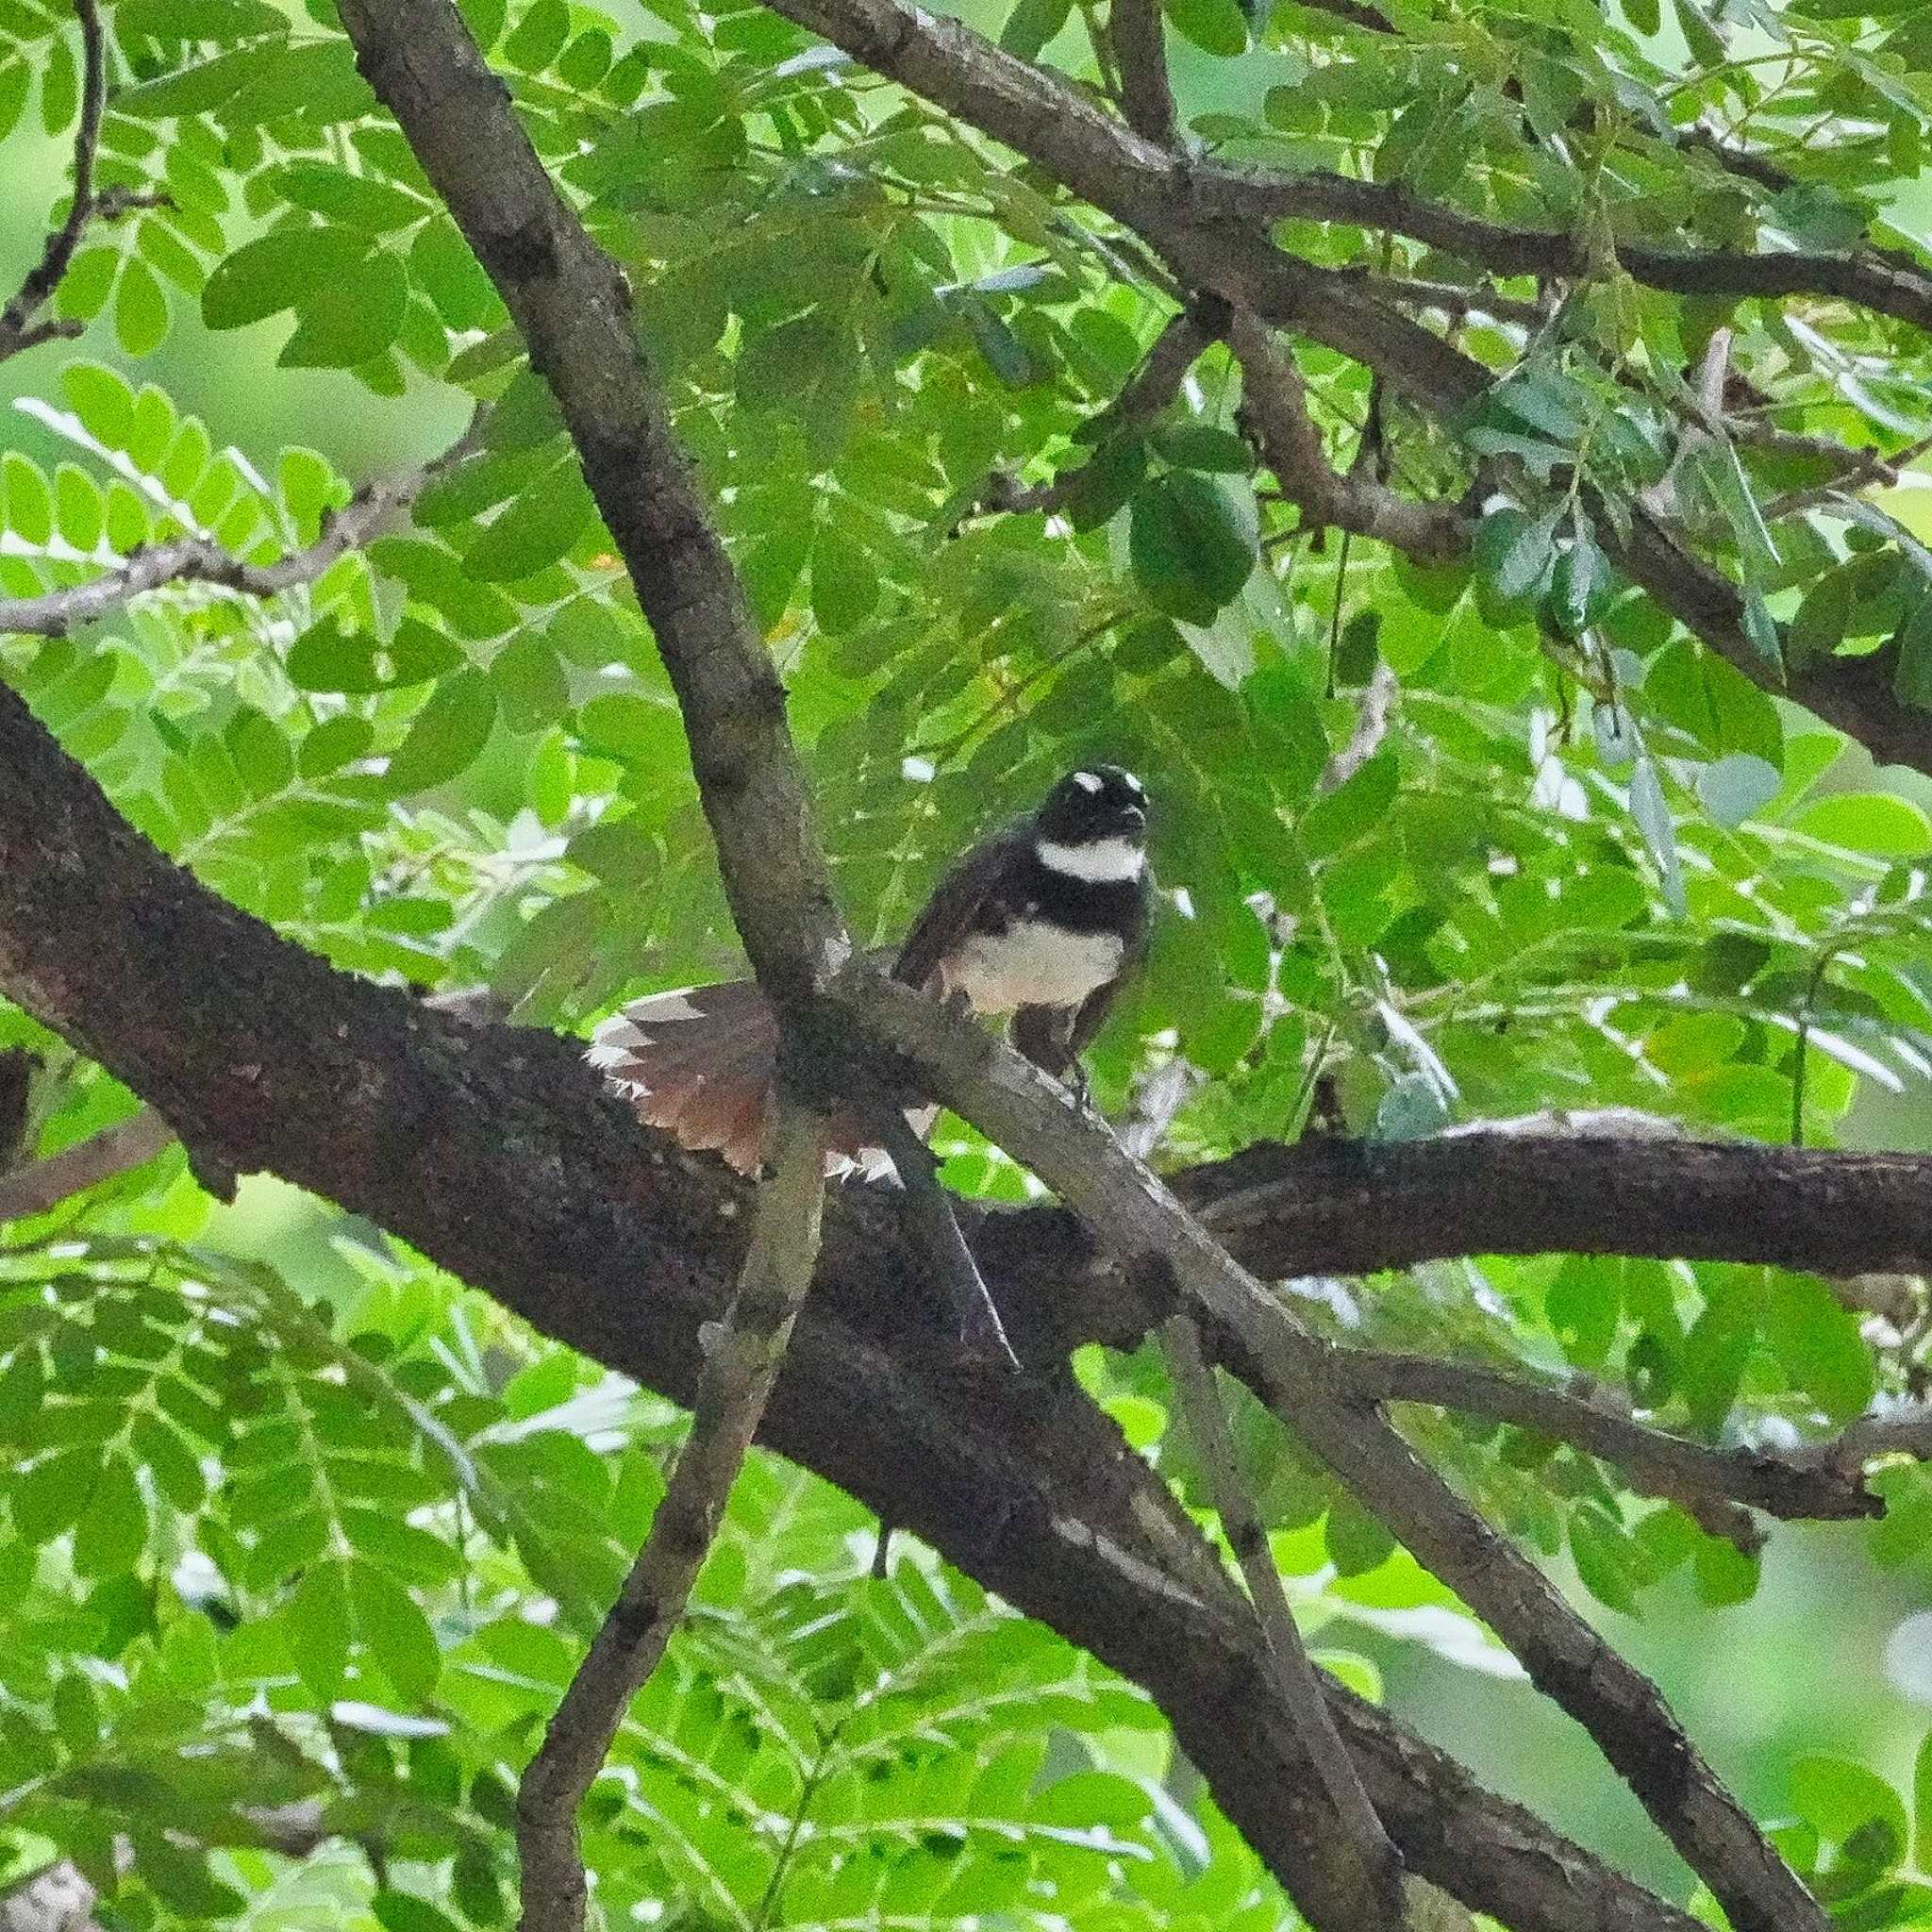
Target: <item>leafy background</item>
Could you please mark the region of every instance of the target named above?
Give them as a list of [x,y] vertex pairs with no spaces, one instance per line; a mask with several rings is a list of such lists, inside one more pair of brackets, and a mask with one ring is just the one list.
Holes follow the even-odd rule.
[[[861,930],[895,932],[949,853],[1072,761],[1133,763],[1160,800],[1158,870],[1183,892],[1143,990],[1096,1056],[1099,1091],[1173,1055],[1206,1075],[1174,1125],[1172,1156],[1294,1132],[1321,1074],[1352,1132],[1405,1136],[1552,1106],[1638,1108],[1699,1132],[1920,1145],[1932,1009],[1922,974],[1928,785],[1870,763],[1622,595],[1599,566],[1586,508],[1558,487],[1485,522],[1474,571],[1316,544],[1255,492],[1225,365],[1213,356],[1145,434],[1109,435],[1103,412],[1158,330],[1160,305],[1111,280],[1093,224],[754,8],[466,8],[599,237],[634,269],[650,342],[793,694],[842,884]],[[321,5],[122,0],[103,174],[173,201],[93,229],[60,307],[90,325],[70,353],[16,358],[0,464],[0,595],[66,586],[136,545],[201,530],[269,560],[312,541],[350,480],[420,463],[474,426],[411,519],[270,603],[183,589],[68,640],[0,641],[0,668],[138,824],[236,902],[353,971],[488,985],[533,1024],[580,1027],[627,991],[719,974],[736,961],[664,679],[541,387]],[[173,1153],[0,1248],[0,1873],[61,1854],[113,1880],[110,1819],[133,1837],[116,1909],[133,1925],[506,1922],[513,1777],[658,1496],[675,1412],[520,1329],[482,1298],[358,1224],[264,1180],[213,1208]],[[869,1580],[872,1524],[828,1487],[765,1457],[620,1746],[589,1840],[612,1911],[748,1926],[921,1926],[967,1917],[1103,1924],[1281,1923],[1279,1895],[1176,1761],[1140,1694],[908,1550]],[[1932,1773],[1914,1785],[1932,1632],[1932,1484],[1899,1469],[1877,1527],[1777,1530],[1761,1568],[1602,1470],[1515,1435],[1415,1420],[1418,1440],[1659,1680],[1801,1864],[1822,1859],[1858,1924],[1931,1909]],[[1406,70],[1383,71],[1343,25],[1288,6],[1250,46],[1230,3],[1172,8],[1177,81],[1197,133],[1274,165],[1370,166],[1435,193],[1580,220],[1574,182],[1491,109],[1520,68],[1532,122],[1602,87],[1710,108],[1803,171],[1781,232],[1824,246],[1865,204],[1912,231],[1930,213],[1920,171],[1932,41],[1918,18],[1830,5],[1451,10]],[[1917,1389],[1924,1296],[1750,1269],[1550,1259],[1299,1287],[1312,1319],[1364,1339],[1626,1380],[1673,1426],[1778,1442],[1858,1414],[1878,1391]],[[1518,1793],[1679,1896],[1690,1887],[1588,1746],[1511,1675],[1507,1657],[1257,1416],[1242,1418],[1277,1554],[1325,1660]],[[1693,356],[1718,317],[1611,277],[1566,334],[1469,324],[1462,341],[1507,378],[1457,445],[1400,419],[1398,475],[1452,488],[1474,451],[1629,492],[1672,455],[1666,380],[1632,399],[1606,369],[1641,345],[1659,373]],[[1930,691],[1932,482],[1780,522],[1757,511],[1808,479],[1751,450],[1705,452],[1678,477],[1707,534],[1794,645],[1908,640],[1901,677]],[[1812,434],[1908,444],[1930,426],[1924,344],[1844,312],[1738,313],[1739,363]],[[5,259],[31,260],[76,101],[73,33],[58,8],[0,3],[0,167],[22,191],[0,211]],[[131,1098],[12,1011],[0,1041],[39,1058],[28,1152],[53,1152],[127,1112]],[[1201,1503],[1153,1357],[1082,1357],[1088,1386]],[[1070,526],[966,513],[995,469],[1038,478],[1093,457]],[[1079,17],[1027,0],[979,23],[1022,51],[1085,59]],[[1395,724],[1373,758],[1318,796],[1379,663],[1399,685]],[[1628,176],[1711,234],[1750,212],[1653,155]],[[1302,367],[1339,449],[1366,405],[1360,371],[1308,351]],[[1025,1178],[967,1133],[948,1142],[963,1188],[1017,1198]],[[1299,245],[1357,258],[1359,234],[1296,232]]]

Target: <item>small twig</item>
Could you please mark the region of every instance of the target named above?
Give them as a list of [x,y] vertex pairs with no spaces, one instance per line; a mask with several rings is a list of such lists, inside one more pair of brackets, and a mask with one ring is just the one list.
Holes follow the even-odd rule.
[[236,558],[209,537],[187,537],[134,551],[119,568],[72,588],[0,603],[0,634],[61,637],[82,625],[98,620],[138,597],[171,585],[201,583],[247,596],[268,598],[316,580],[345,553],[363,547],[396,525],[427,486],[466,457],[475,445],[483,419],[480,410],[461,438],[439,457],[415,469],[362,486],[345,506],[328,512],[316,541],[268,564],[252,564]]
[[1348,781],[1376,754],[1387,733],[1399,687],[1392,669],[1379,658],[1363,693],[1356,723],[1348,740],[1330,756],[1317,778],[1314,791],[1324,797]]
[[[1132,375],[1098,419],[1109,431],[1132,427],[1152,420],[1173,401],[1191,366],[1214,337],[1191,310],[1173,316]],[[968,514],[1057,512],[1065,508],[1081,486],[1090,463],[1084,463],[1058,474],[1050,482],[1024,486],[1008,471],[993,471],[986,477]]]
[[774,1174],[759,1190],[750,1247],[731,1307],[708,1340],[692,1424],[643,1547],[557,1710],[518,1788],[516,1836],[521,1863],[521,1932],[580,1932],[586,1916],[587,1882],[576,1828],[577,1808],[602,1766],[630,1701],[656,1667],[682,1613],[765,1407],[817,1260],[828,1128],[825,1117],[787,1097],[781,1099]]
[[1865,1485],[1852,1443],[1862,1424],[1793,1456],[1718,1448],[1664,1432],[1582,1392],[1579,1385],[1564,1388],[1482,1364],[1394,1352],[1349,1348],[1335,1352],[1335,1372],[1364,1400],[1413,1402],[1506,1423],[1574,1447],[1624,1470],[1640,1491],[1677,1502],[1710,1534],[1722,1536],[1748,1553],[1761,1546],[1763,1537],[1745,1510],[1753,1507],[1782,1520],[1845,1520],[1881,1515],[1883,1501]]
[[1177,149],[1180,143],[1176,108],[1167,67],[1163,24],[1158,0],[1109,0],[1108,32],[1121,73],[1121,104],[1128,125],[1136,133],[1166,149]]
[[1194,1317],[1185,1310],[1171,1318],[1162,1334],[1188,1430],[1206,1471],[1224,1532],[1240,1564],[1274,1670],[1274,1688],[1336,1814],[1336,1822],[1357,1873],[1364,1927],[1407,1924],[1402,1858],[1385,1831],[1335,1727],[1320,1675],[1302,1641],[1257,1507],[1241,1471],[1212,1372],[1204,1362]]
[[143,1165],[175,1140],[174,1132],[160,1115],[149,1108],[145,1108],[75,1144],[0,1178],[0,1222],[44,1213],[70,1196]]
[[0,314],[0,361],[42,340],[75,332],[68,324],[35,324],[36,314],[52,296],[65,274],[94,208],[92,180],[105,102],[105,43],[96,0],[75,0],[83,45],[83,70],[79,122],[75,140],[73,198],[65,220],[49,237],[40,259]]

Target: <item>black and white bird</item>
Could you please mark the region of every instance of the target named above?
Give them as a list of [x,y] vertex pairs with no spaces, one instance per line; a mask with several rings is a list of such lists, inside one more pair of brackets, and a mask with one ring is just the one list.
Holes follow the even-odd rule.
[[[1008,1018],[1011,1042],[1044,1072],[1066,1078],[1144,955],[1153,888],[1146,865],[1147,795],[1140,780],[1120,766],[1106,764],[1074,770],[1057,784],[1035,812],[975,845],[944,875],[898,950],[891,976],[941,998],[960,997],[977,1016]],[[598,1027],[586,1056],[648,1124],[669,1129],[688,1147],[718,1150],[742,1173],[758,1169],[775,1121],[776,1022],[754,980],[745,980],[652,995],[627,1006]],[[873,1174],[891,1169],[855,1124],[833,1137],[841,1161]]]

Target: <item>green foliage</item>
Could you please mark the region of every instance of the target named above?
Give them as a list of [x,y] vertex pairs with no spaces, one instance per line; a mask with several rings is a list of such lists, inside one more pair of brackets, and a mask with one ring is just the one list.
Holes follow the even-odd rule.
[[[1224,350],[1151,416],[1118,402],[1174,308],[1112,227],[1041,175],[751,6],[466,5],[538,152],[631,280],[634,320],[786,682],[855,930],[891,940],[963,842],[1081,759],[1121,758],[1150,783],[1162,904],[1149,970],[1093,1057],[1105,1106],[1174,1058],[1201,1073],[1162,1158],[1215,1158],[1334,1107],[1350,1133],[1391,1140],[1556,1108],[1617,1108],[1697,1134],[1828,1143],[1885,1094],[1923,1108],[1932,1052],[1925,952],[1931,794],[1874,779],[1830,732],[1671,625],[1608,562],[1637,515],[1660,517],[1745,593],[1743,631],[1770,684],[1876,653],[1907,705],[1932,705],[1932,496],[1919,470],[1867,494],[1832,485],[1834,446],[1909,456],[1932,426],[1925,339],[1850,303],[1667,295],[1616,268],[1610,244],[1840,252],[1919,221],[1932,42],[1921,11],[1843,3],[1405,8],[1387,37],[1321,8],[1166,0],[1184,119],[1219,159],[1351,177],[1578,242],[1595,266],[1534,325],[1462,315],[1453,338],[1494,380],[1456,424],[1374,398],[1397,487],[1451,501],[1503,478],[1464,561],[1423,568],[1367,540],[1321,542],[1259,470]],[[727,974],[739,964],[671,689],[549,396],[484,275],[358,72],[331,8],[236,0],[118,0],[98,180],[131,204],[88,227],[56,306],[85,340],[42,347],[0,470],[0,599],[41,598],[183,542],[280,585],[258,596],[223,572],[175,576],[62,638],[0,637],[0,670],[142,831],[235,903],[349,970],[436,991],[488,985],[529,1023],[579,1028],[626,993]],[[133,1924],[440,1928],[508,1923],[513,1780],[654,1508],[676,1421],[364,1230],[330,1225],[322,1259],[250,1261],[171,1152],[0,1245],[0,1874],[72,1857]],[[916,1553],[871,1582],[868,1520],[823,1483],[756,1459],[669,1663],[634,1709],[586,1819],[602,1908],[718,1926],[1277,1926],[1286,1907],[1185,1776],[1142,1697]],[[1826,1281],[1762,1268],[1554,1256],[1291,1289],[1309,1323],[1348,1340],[1595,1377],[1658,1424],[1722,1444],[1812,1439],[1923,1381],[1925,1313],[1861,1315]],[[1759,1563],[1589,1457],[1518,1430],[1414,1410],[1405,1429],[1489,1516],[1616,1621],[1694,1597],[1714,1649]],[[1240,1441],[1299,1611],[1347,1681],[1379,1690],[1362,1642],[1500,1666],[1465,1611],[1249,1403]],[[275,371],[324,371],[404,448],[425,390],[475,408],[475,428],[402,508],[333,541],[365,508],[332,461],[237,417],[200,421],[153,378],[196,325]],[[1925,1917],[1932,1759],[1907,1798],[1812,1737],[1779,1738],[1783,1845],[1851,1926]],[[0,0],[0,119],[65,139],[79,112],[73,31],[56,0]],[[52,1154],[127,1114],[130,1096],[4,1007],[0,1041],[41,1060],[26,1152]],[[1214,1530],[1156,1357],[1081,1353],[1082,1381]],[[1904,1464],[1878,1474],[1890,1514],[1844,1540],[1922,1596],[1932,1553],[1932,1478]],[[1297,218],[1280,235],[1315,266],[1468,281],[1461,257]],[[1339,470],[1355,465],[1373,402],[1363,366],[1297,343],[1314,425]],[[1027,0],[981,22],[1012,53],[1088,70],[1084,7]],[[948,1177],[1009,1201],[1029,1179],[955,1124]],[[1726,169],[1685,134],[1703,125],[1752,141],[1784,182]],[[328,1844],[290,1857],[260,1813],[319,1805]],[[1067,487],[1054,513],[988,514],[992,480]],[[1695,387],[1719,329],[1738,403],[1712,419]],[[1390,729],[1351,744],[1389,677]]]

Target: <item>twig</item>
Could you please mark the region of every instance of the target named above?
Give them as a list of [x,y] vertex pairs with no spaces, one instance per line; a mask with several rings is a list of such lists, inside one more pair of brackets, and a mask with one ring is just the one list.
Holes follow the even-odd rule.
[[267,564],[252,564],[236,558],[211,538],[187,537],[134,551],[119,568],[76,586],[33,597],[0,601],[0,634],[59,637],[112,612],[140,596],[176,584],[204,584],[251,597],[270,598],[316,580],[343,555],[365,546],[399,525],[422,491],[475,448],[484,419],[480,410],[461,437],[439,457],[414,469],[360,487],[347,504],[325,514],[317,541]]
[[827,1118],[787,1097],[780,1103],[774,1174],[759,1190],[750,1246],[733,1305],[709,1337],[692,1424],[640,1555],[556,1711],[518,1789],[516,1833],[521,1867],[521,1932],[581,1932],[589,1891],[576,1828],[577,1808],[605,1760],[630,1701],[654,1671],[685,1607],[763,1411],[813,1272],[819,1248]]
[[1341,1381],[1365,1400],[1413,1402],[1500,1421],[1577,1447],[1625,1471],[1637,1490],[1678,1503],[1711,1535],[1723,1536],[1748,1553],[1761,1547],[1763,1537],[1745,1510],[1747,1506],[1784,1520],[1844,1520],[1882,1515],[1883,1501],[1866,1486],[1853,1445],[1861,1425],[1794,1456],[1719,1449],[1645,1424],[1583,1391],[1588,1383],[1566,1389],[1485,1365],[1403,1353],[1349,1348],[1338,1350],[1333,1360]]
[[1316,795],[1324,796],[1347,782],[1375,755],[1387,734],[1399,687],[1395,675],[1385,659],[1378,658],[1362,694],[1358,713],[1349,739],[1328,758],[1315,782]]
[[49,237],[40,259],[0,314],[0,362],[53,336],[77,334],[79,325],[62,322],[35,323],[34,317],[58,288],[94,208],[92,180],[105,102],[105,43],[96,0],[75,0],[83,46],[83,69],[79,122],[75,139],[73,197],[65,220]]
[[[1191,309],[1173,316],[1132,375],[1091,427],[1109,433],[1148,423],[1173,402],[1191,366],[1213,339],[1213,334]],[[1059,473],[1050,482],[1024,486],[1009,472],[994,471],[984,480],[970,513],[1056,513],[1074,500],[1091,466],[1091,461]]]
[[0,1222],[44,1213],[70,1196],[142,1166],[174,1141],[174,1132],[158,1112],[145,1108],[54,1155],[0,1176]]
[[1439,560],[1458,555],[1468,546],[1469,522],[1460,506],[1419,503],[1400,495],[1366,473],[1340,474],[1330,463],[1308,408],[1306,386],[1291,356],[1277,352],[1268,329],[1250,312],[1237,309],[1230,321],[1226,338],[1244,373],[1242,414],[1285,497],[1301,508],[1305,522],[1376,539],[1421,559]]
[[1180,142],[1175,105],[1167,67],[1164,31],[1158,0],[1109,0],[1108,33],[1121,72],[1123,109],[1130,128],[1163,148],[1176,149]]
[[1320,1676],[1301,1640],[1265,1531],[1237,1459],[1212,1372],[1204,1361],[1194,1318],[1184,1310],[1171,1319],[1162,1333],[1182,1411],[1249,1593],[1274,1669],[1274,1684],[1330,1803],[1356,1875],[1365,1928],[1407,1924],[1401,1856],[1391,1842],[1333,1724]]

